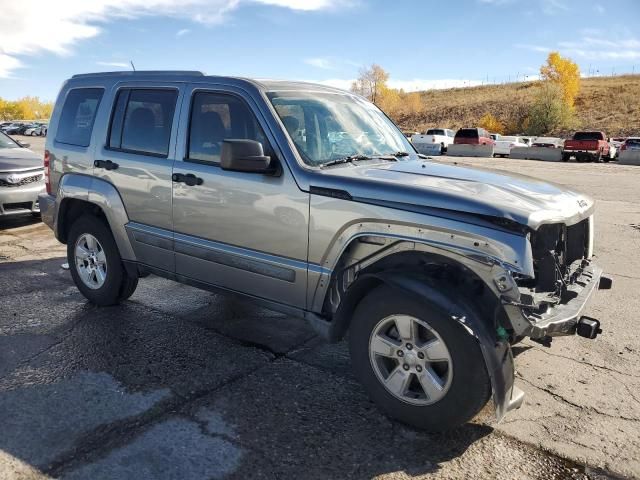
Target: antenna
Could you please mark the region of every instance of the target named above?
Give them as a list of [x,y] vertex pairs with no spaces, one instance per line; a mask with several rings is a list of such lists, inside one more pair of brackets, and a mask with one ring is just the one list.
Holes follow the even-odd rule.
[[136,71],[135,66],[132,60],[130,60],[130,63],[134,72]]

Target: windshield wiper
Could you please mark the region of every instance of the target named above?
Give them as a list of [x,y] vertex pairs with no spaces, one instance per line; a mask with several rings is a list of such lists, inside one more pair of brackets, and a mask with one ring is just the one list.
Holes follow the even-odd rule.
[[388,156],[399,157],[405,157],[410,155],[408,152],[404,151],[398,151],[393,153],[387,154]]
[[354,154],[356,155],[351,155],[331,160],[320,165],[320,168],[324,168],[330,166],[341,164],[350,163],[356,160],[369,160],[372,158],[363,154]]

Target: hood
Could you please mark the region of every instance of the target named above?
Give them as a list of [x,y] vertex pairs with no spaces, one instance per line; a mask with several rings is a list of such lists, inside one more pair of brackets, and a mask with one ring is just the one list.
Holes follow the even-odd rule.
[[37,168],[43,168],[43,159],[32,151],[26,148],[0,148],[0,172],[15,171],[29,170]]
[[562,223],[573,224],[590,215],[595,203],[588,197],[555,184],[520,175],[504,174],[488,169],[450,165],[420,160],[410,160],[380,164],[350,164],[321,171],[327,183],[324,187],[346,190],[355,200],[403,208],[413,206],[452,211],[468,214],[505,218],[536,229],[543,223]]

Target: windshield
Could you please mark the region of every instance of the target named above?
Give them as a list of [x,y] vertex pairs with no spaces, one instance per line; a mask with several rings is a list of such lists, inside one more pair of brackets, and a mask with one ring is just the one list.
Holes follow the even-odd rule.
[[356,155],[381,156],[402,152],[416,153],[406,138],[390,120],[374,105],[355,95],[320,92],[288,91],[269,92],[268,96],[304,162],[309,165],[316,166],[339,159]]
[[20,146],[14,141],[4,133],[0,132],[0,148],[20,148]]

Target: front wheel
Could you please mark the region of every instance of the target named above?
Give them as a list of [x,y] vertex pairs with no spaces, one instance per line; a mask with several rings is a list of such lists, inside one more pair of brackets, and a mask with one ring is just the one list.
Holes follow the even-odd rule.
[[361,301],[354,314],[349,337],[351,358],[356,375],[372,399],[387,415],[409,425],[430,431],[443,431],[463,424],[475,416],[488,401],[491,391],[490,381],[478,342],[460,325],[426,300],[414,295],[399,293],[385,286],[377,288]]
[[128,274],[122,262],[117,246],[109,228],[104,222],[95,216],[85,215],[76,220],[71,227],[67,241],[67,255],[72,277],[77,287],[84,296],[93,303],[102,306],[113,305],[133,295],[139,279]]

